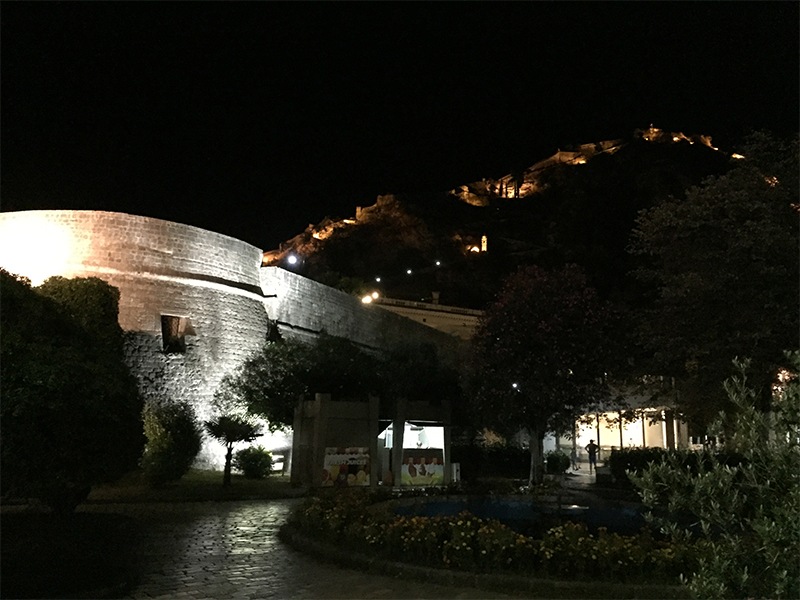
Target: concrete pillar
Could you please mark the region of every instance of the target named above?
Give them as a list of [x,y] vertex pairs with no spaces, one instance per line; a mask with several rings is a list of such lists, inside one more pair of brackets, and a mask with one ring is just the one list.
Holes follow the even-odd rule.
[[642,432],[642,447],[647,447],[647,439],[646,432],[647,426],[646,428],[647,416],[643,410],[641,414]]
[[398,399],[396,402],[396,409],[393,421],[393,442],[391,467],[393,479],[393,484],[396,488],[401,486],[401,476],[403,453],[403,442],[405,426],[406,406],[406,399]]
[[302,398],[298,402],[294,410],[293,429],[293,446],[291,454],[292,458],[290,469],[290,481],[292,485],[299,486],[304,485],[303,476],[306,470],[306,464],[308,460],[308,447],[302,426],[304,410],[304,404]]
[[451,483],[452,476],[451,459],[451,402],[445,401],[443,408],[443,415],[444,423],[443,427],[444,449],[443,448],[444,456],[443,464],[444,474],[443,482],[446,486]]
[[315,394],[313,413],[314,413],[313,428],[312,451],[311,453],[312,459],[310,466],[310,485],[317,486],[321,484],[322,479],[321,477],[325,459],[325,450],[326,444],[329,406],[331,397],[330,394],[318,394]]
[[370,467],[370,487],[376,489],[381,478],[378,449],[378,435],[380,434],[379,423],[379,413],[380,401],[378,397],[370,396],[369,401],[369,430],[370,440],[369,445]]
[[675,450],[675,435],[674,418],[672,410],[668,410],[664,412],[666,435],[666,445],[668,449]]

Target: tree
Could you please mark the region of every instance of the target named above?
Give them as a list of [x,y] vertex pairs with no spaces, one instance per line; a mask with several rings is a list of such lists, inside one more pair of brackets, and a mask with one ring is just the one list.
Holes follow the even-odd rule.
[[309,351],[307,346],[296,340],[281,340],[269,342],[245,361],[236,371],[225,376],[215,396],[216,407],[219,412],[244,417],[249,414],[256,414],[265,418],[270,431],[291,427],[294,419],[294,410],[300,397],[307,392],[307,385],[303,378],[303,374],[307,367]]
[[610,312],[598,299],[596,293],[588,286],[583,272],[575,265],[569,265],[550,273],[536,266],[523,268],[506,281],[495,302],[489,306],[473,339],[472,362],[468,379],[471,390],[472,411],[478,422],[508,436],[526,428],[530,435],[530,484],[543,480],[543,437],[549,431],[571,431],[575,419],[583,407],[600,401],[607,393],[605,378],[611,356],[608,332],[611,327]]
[[242,442],[250,442],[262,434],[259,427],[246,419],[234,416],[221,416],[205,422],[205,429],[212,437],[226,446],[226,455],[223,478],[223,487],[231,486],[231,468],[234,444]]
[[237,371],[225,377],[215,398],[219,411],[225,414],[254,414],[265,418],[270,431],[292,427],[295,407],[302,396],[314,393],[331,393],[335,398],[362,399],[380,387],[378,359],[369,355],[347,340],[323,334],[312,344],[306,344],[292,339],[269,342],[246,361]]
[[[678,539],[701,538],[707,550],[698,569],[686,582],[696,598],[764,598],[787,599],[800,597],[800,571],[797,566],[800,554],[800,385],[796,374],[800,371],[800,356],[796,353],[789,358],[795,373],[783,372],[789,380],[776,387],[770,412],[761,411],[758,391],[750,386],[747,379],[749,361],[737,364],[739,375],[728,380],[723,387],[737,411],[719,414],[711,430],[725,440],[723,453],[710,453],[695,461],[696,469],[687,469],[686,453],[671,453],[663,462],[654,464],[639,476],[629,474],[644,502],[655,514],[666,515],[652,518],[663,530]],[[699,523],[699,530],[686,530],[680,515],[689,515],[692,522]]]
[[762,392],[762,405],[768,405],[770,384],[778,368],[784,364],[783,351],[798,348],[798,333],[798,142],[786,143],[762,133],[751,135],[742,151],[744,155],[726,175],[708,178],[688,191],[685,198],[671,197],[639,215],[631,249],[649,262],[637,272],[640,279],[654,287],[657,299],[642,315],[640,330],[641,343],[651,356],[650,373],[676,377],[682,410],[696,424],[706,424],[727,401],[719,382],[726,378],[731,358],[748,355],[752,361],[751,379]]
[[113,480],[135,467],[143,446],[141,411],[142,405],[135,381],[124,362],[122,332],[117,322],[118,290],[97,278],[75,279],[51,278],[39,288],[32,288],[28,281],[0,270],[0,288],[3,304],[0,314],[2,361],[2,401],[0,413],[3,494],[40,498],[58,512],[70,512],[87,496],[93,484]]

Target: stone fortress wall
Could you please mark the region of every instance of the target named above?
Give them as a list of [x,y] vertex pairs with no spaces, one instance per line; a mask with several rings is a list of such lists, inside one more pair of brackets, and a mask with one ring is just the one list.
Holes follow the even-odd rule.
[[346,338],[368,350],[378,350],[390,348],[395,345],[429,344],[445,351],[440,353],[442,360],[452,362],[457,359],[461,345],[457,338],[384,310],[376,304],[363,304],[359,298],[320,284],[297,274],[275,266],[267,266],[260,270],[261,284],[266,296],[265,303],[271,319],[275,321],[282,335],[302,339],[316,336],[323,331],[330,335]]
[[[126,334],[127,359],[146,399],[189,400],[201,420],[210,417],[210,402],[221,378],[264,342],[267,322],[257,275],[262,253],[258,248],[232,238],[186,225],[138,216],[96,211],[28,211],[0,214],[0,234],[2,247],[12,246],[0,254],[0,263],[7,270],[24,275],[32,274],[34,285],[51,274],[72,277],[98,277],[120,289],[119,322]],[[184,351],[165,352],[161,316],[181,318],[179,336],[183,336]],[[200,459],[201,463],[215,462],[218,451],[206,444]],[[44,255],[37,248],[49,248]]]
[[[29,277],[36,286],[49,276],[101,278],[120,290],[119,322],[126,334],[127,359],[146,399],[189,400],[201,421],[211,416],[211,399],[222,378],[265,342],[272,321],[285,335],[311,339],[323,331],[380,351],[397,343],[432,343],[453,355],[459,343],[454,338],[380,309],[362,305],[358,299],[298,275],[273,267],[261,268],[262,250],[239,240],[191,226],[141,216],[98,211],[46,210],[0,213],[0,265],[8,271]],[[220,446],[208,439],[198,459],[198,466],[219,466],[225,455]],[[273,441],[264,446],[281,446]]]

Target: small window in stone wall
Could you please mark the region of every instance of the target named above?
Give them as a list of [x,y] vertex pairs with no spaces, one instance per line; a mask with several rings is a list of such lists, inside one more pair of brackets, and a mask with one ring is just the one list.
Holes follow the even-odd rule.
[[161,322],[163,349],[164,353],[184,353],[186,350],[185,336],[187,331],[188,322],[188,318],[184,317],[168,315],[161,315]]

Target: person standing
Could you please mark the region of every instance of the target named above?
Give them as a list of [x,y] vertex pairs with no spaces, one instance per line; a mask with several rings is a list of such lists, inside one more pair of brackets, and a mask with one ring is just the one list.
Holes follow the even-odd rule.
[[578,462],[578,455],[576,447],[573,446],[573,447],[570,454],[571,462],[573,471],[576,471],[580,469],[580,466]]
[[588,454],[589,464],[589,471],[591,475],[593,469],[596,473],[596,465],[597,453],[599,449],[598,445],[594,443],[594,440],[590,440],[589,444],[585,448]]

